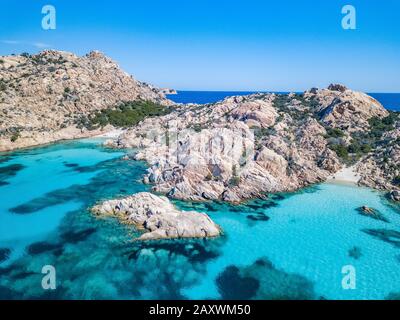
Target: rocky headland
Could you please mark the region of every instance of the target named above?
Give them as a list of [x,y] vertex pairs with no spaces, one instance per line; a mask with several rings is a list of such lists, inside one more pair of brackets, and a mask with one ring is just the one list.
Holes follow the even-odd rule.
[[5,56],[0,57],[0,151],[4,151],[43,144],[60,140],[87,137],[112,130],[112,126],[106,126],[88,129],[86,123],[86,116],[96,111],[114,107],[122,103],[134,101],[149,101],[163,105],[170,105],[171,103],[160,90],[145,83],[137,81],[133,77],[121,70],[117,64],[100,52],[94,51],[82,57],[66,52],[47,50],[35,55],[28,54]]
[[121,222],[134,225],[140,230],[146,231],[137,239],[142,240],[168,239],[179,238],[194,238],[215,237],[221,234],[219,226],[214,223],[206,214],[193,211],[180,211],[165,197],[161,197],[150,193],[142,192],[126,198],[107,201],[92,208],[92,212],[97,215],[102,217],[107,216],[117,217]]
[[332,85],[325,89],[311,89],[301,94],[259,94],[231,97],[215,104],[199,105],[181,105],[167,115],[146,119],[136,126],[127,130],[116,139],[107,141],[107,145],[117,148],[136,148],[134,159],[147,161],[150,167],[143,181],[154,185],[153,189],[174,198],[199,201],[210,200],[221,200],[236,203],[255,197],[265,197],[270,193],[293,191],[317,183],[325,181],[343,169],[352,167],[358,184],[388,191],[394,200],[398,200],[400,185],[399,139],[400,122],[398,113],[387,111],[378,101],[364,93],[352,91],[342,85]]

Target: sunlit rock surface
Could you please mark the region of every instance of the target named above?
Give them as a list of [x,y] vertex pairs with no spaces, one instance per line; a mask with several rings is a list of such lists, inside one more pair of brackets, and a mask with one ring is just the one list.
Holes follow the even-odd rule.
[[173,204],[165,197],[161,197],[148,193],[139,193],[132,196],[121,199],[107,201],[99,205],[95,206],[92,210],[95,214],[102,216],[114,216],[126,223],[135,225],[137,227],[147,232],[139,237],[140,240],[165,239],[172,238],[191,238],[214,237],[220,235],[220,228],[205,214],[192,211],[181,211],[175,208]]

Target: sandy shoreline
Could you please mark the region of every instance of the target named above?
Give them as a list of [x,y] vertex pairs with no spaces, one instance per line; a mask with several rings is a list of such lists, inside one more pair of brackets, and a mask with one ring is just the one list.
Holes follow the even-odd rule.
[[351,166],[353,167],[345,167],[332,176],[328,177],[327,182],[335,183],[356,184],[357,184],[360,179],[360,175],[359,174],[355,172],[355,166]]
[[71,127],[63,129],[59,131],[53,132],[49,132],[41,133],[40,135],[31,137],[23,137],[19,138],[16,142],[11,143],[9,138],[5,139],[0,139],[0,152],[11,152],[23,149],[39,147],[64,141],[76,140],[90,138],[108,138],[113,139],[118,138],[120,134],[125,130],[121,129],[117,129],[111,126],[108,126],[104,128],[91,131],[82,131],[75,127]]
[[98,135],[93,136],[96,138],[117,138],[122,134],[124,130],[122,129],[114,129]]

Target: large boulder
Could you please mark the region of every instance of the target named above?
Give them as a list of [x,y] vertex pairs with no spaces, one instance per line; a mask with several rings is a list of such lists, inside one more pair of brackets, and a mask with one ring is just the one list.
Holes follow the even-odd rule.
[[208,215],[193,211],[187,212],[178,210],[166,197],[159,196],[149,193],[143,192],[121,199],[107,201],[92,208],[92,212],[99,216],[112,216],[116,217],[125,223],[134,225],[139,229],[147,231],[139,237],[139,240],[169,239],[174,238],[192,238],[215,237],[220,235],[221,231],[220,227],[212,221]]

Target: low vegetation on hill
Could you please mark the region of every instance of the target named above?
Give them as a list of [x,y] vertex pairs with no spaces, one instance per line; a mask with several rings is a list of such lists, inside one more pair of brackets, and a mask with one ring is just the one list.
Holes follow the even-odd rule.
[[[137,80],[122,70],[114,61],[98,51],[91,52],[81,57],[69,52],[46,50],[36,54],[23,53],[19,55],[0,56],[0,151],[6,151],[48,143],[64,139],[81,138],[94,134],[94,132],[87,132],[86,127],[100,127],[105,123],[111,123],[120,126],[134,124],[143,116],[138,112],[113,107],[124,101],[152,101],[154,105],[146,104],[146,108],[141,108],[145,114],[163,114],[156,112],[159,108],[155,104],[166,105],[174,104],[165,98],[163,91],[146,83]],[[111,109],[113,111],[107,111],[95,117],[95,112]],[[75,127],[78,122],[81,128]]]
[[76,123],[79,128],[84,128],[92,130],[104,127],[108,125],[111,125],[118,128],[124,128],[137,125],[141,121],[149,117],[153,117],[165,115],[172,111],[171,107],[164,106],[150,101],[133,101],[131,102],[127,102],[110,109],[105,109],[88,116],[83,116],[78,119]]
[[345,134],[342,130],[338,129],[327,128],[327,137],[330,141],[330,148],[337,153],[340,158],[347,163],[352,164],[359,160],[363,156],[373,151],[384,143],[400,143],[399,139],[388,142],[383,139],[384,134],[395,129],[397,121],[400,121],[400,112],[391,112],[386,118],[373,117],[368,120],[369,125],[369,129],[364,131],[359,131],[351,133],[351,139],[350,143],[345,143],[344,139]]

